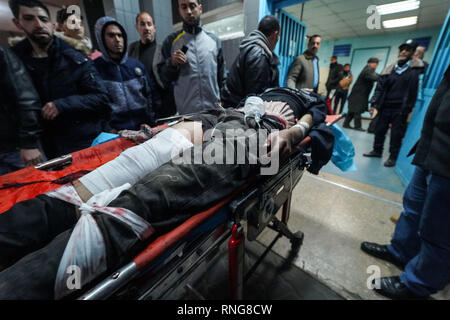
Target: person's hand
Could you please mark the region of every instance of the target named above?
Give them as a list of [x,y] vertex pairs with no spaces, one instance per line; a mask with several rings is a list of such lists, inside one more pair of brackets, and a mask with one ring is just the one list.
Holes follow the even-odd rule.
[[175,67],[186,64],[188,62],[187,60],[187,56],[180,50],[178,50],[173,53],[171,60],[172,65]]
[[273,158],[278,156],[281,161],[283,161],[288,158],[291,154],[299,148],[293,145],[291,132],[288,130],[281,130],[283,131],[278,131],[270,134],[266,141],[265,146],[267,146],[270,151],[268,153],[268,157]]
[[20,156],[21,160],[27,167],[35,165],[42,163],[43,159],[41,152],[37,149],[21,149],[20,152]]
[[42,111],[42,115],[45,120],[53,120],[59,115],[59,111],[56,106],[53,102],[49,102],[43,107]]
[[372,107],[371,107],[369,111],[370,115],[371,113],[372,119],[376,118],[376,117],[378,114],[378,110],[376,108]]

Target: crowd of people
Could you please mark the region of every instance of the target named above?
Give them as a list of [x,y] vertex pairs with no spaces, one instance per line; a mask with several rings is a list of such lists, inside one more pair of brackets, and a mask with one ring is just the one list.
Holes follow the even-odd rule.
[[[1,89],[0,138],[0,175],[8,173],[89,147],[101,132],[118,133],[124,130],[139,130],[143,124],[154,125],[158,119],[178,114],[185,115],[219,111],[236,107],[250,95],[261,94],[279,85],[279,59],[274,51],[280,37],[281,27],[277,17],[269,15],[260,20],[258,27],[241,42],[238,55],[227,73],[220,39],[201,26],[202,5],[200,0],[178,0],[178,7],[183,23],[182,29],[169,35],[160,46],[155,40],[156,28],[153,17],[148,12],[141,12],[136,18],[136,29],[141,39],[129,45],[127,31],[118,21],[110,17],[102,17],[95,23],[95,35],[99,50],[94,50],[92,42],[85,36],[81,18],[62,9],[57,16],[58,32],[54,28],[48,8],[38,0],[10,0],[9,4],[14,17],[14,23],[26,36],[11,48],[0,46]],[[386,67],[380,75],[376,71],[380,61],[375,57],[370,58],[352,88],[354,77],[349,64],[340,65],[336,56],[331,58],[330,72],[326,85],[328,101],[334,100],[334,108],[330,107],[329,113],[342,113],[348,99],[348,111],[343,127],[363,131],[361,117],[364,112],[371,111],[375,137],[373,150],[363,156],[381,158],[386,134],[391,125],[390,157],[384,166],[395,167],[408,119],[416,102],[419,85],[419,76],[425,72],[427,64],[422,61],[424,50],[415,40],[409,40],[399,46],[398,62]],[[287,88],[267,93],[266,104],[281,114],[292,117],[305,114],[285,107],[296,90],[303,90],[317,96],[320,81],[319,52],[322,41],[321,35],[309,36],[308,49],[293,61],[287,76]],[[413,259],[418,250],[408,255],[373,244],[365,244],[362,250],[404,264]],[[312,126],[316,119],[297,123],[296,141]],[[432,290],[409,290],[401,287],[409,295],[429,294]],[[423,181],[432,168],[415,173]],[[376,82],[375,95],[368,101]],[[208,118],[203,113],[203,130]],[[271,121],[281,125],[275,116]],[[412,280],[402,279],[407,285]],[[392,280],[384,286],[393,286]],[[423,161],[416,162],[424,167]],[[416,230],[412,225],[409,232]],[[354,127],[349,126],[354,119]],[[426,147],[422,141],[421,149]]]

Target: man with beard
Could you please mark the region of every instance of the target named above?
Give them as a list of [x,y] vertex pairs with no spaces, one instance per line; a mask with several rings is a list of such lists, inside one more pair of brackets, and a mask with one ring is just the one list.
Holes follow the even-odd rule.
[[65,42],[54,36],[54,27],[47,7],[37,0],[10,0],[9,5],[14,16],[13,21],[17,28],[25,33],[26,38],[13,47],[13,50],[24,63],[40,96],[41,101],[44,105],[42,109],[42,116],[44,120],[42,140],[45,153],[48,158],[53,158],[89,147],[93,141],[103,129],[104,120],[109,114],[108,98],[106,90],[100,81],[92,61],[76,50]]
[[375,138],[373,150],[363,156],[368,157],[382,158],[385,137],[391,123],[392,124],[390,147],[390,158],[383,164],[387,167],[395,167],[402,142],[407,126],[407,118],[414,108],[418,95],[419,77],[424,71],[425,66],[422,60],[412,58],[415,51],[419,44],[416,40],[409,39],[399,47],[398,62],[387,66],[380,76],[374,96],[371,101],[372,103],[371,113],[378,117],[375,129]]
[[269,88],[279,86],[279,74],[278,70],[279,60],[274,51],[279,38],[280,26],[278,19],[275,16],[269,15],[263,18],[260,22],[257,30],[251,32],[249,36],[242,41],[240,45],[240,52],[231,69],[225,85],[222,91],[222,101],[225,107],[233,107],[237,104],[249,94],[258,94],[262,93]]
[[136,130],[140,128],[140,125],[146,123],[152,125],[154,124],[154,119],[153,106],[160,104],[159,96],[155,90],[153,82],[150,77],[143,64],[136,60],[129,57],[126,50],[127,46],[127,35],[123,26],[114,19],[110,17],[103,17],[98,20],[95,26],[96,39],[102,54],[101,58],[96,59],[94,63],[110,95],[112,111],[112,115],[109,125],[114,133],[124,129]]
[[141,39],[129,45],[128,52],[129,56],[142,62],[153,81],[156,89],[161,97],[162,101],[161,108],[153,108],[156,119],[171,116],[176,113],[176,108],[174,99],[172,86],[165,91],[164,86],[159,77],[157,70],[157,63],[158,63],[161,51],[161,47],[157,43],[155,38],[156,32],[156,27],[152,16],[146,12],[141,12],[136,18],[136,29]]
[[308,45],[308,49],[301,55],[296,58],[292,64],[289,71],[287,78],[287,87],[291,88],[302,89],[310,89],[317,93],[319,83],[319,59],[317,55],[320,49],[322,40],[321,36],[317,35],[313,35],[310,39]]
[[200,18],[202,11],[200,0],[178,0],[178,9],[183,21],[183,28],[167,37],[162,46],[162,58],[158,65],[158,73],[166,89],[170,88],[173,83],[177,111],[182,115],[203,110],[219,109],[220,93],[225,81],[225,64],[220,40],[214,35],[206,31],[201,27]]

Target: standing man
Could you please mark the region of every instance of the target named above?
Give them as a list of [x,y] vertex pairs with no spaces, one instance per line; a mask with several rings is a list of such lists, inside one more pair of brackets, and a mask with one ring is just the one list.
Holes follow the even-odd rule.
[[161,46],[157,44],[155,34],[156,36],[156,26],[154,23],[153,17],[147,12],[142,12],[136,16],[136,29],[141,39],[129,45],[128,52],[129,57],[140,61],[144,65],[158,92],[162,100],[161,108],[154,106],[153,110],[155,114],[155,119],[173,116],[176,112],[176,108],[173,93],[173,87],[169,88],[169,90],[165,90],[163,84],[160,79],[157,70],[157,64],[160,58],[161,50]]
[[14,51],[24,63],[32,79],[41,101],[44,105],[42,109],[42,117],[44,118],[42,140],[45,153],[48,158],[53,158],[65,155],[89,147],[94,139],[102,132],[104,123],[110,112],[107,93],[99,78],[92,61],[62,40],[54,36],[54,26],[50,19],[49,9],[38,0],[10,0],[9,4],[14,16],[13,21],[19,30],[25,32],[26,38],[13,47]]
[[272,15],[267,15],[260,22],[257,30],[250,33],[248,37],[241,42],[239,54],[232,66],[225,85],[222,91],[222,101],[225,107],[230,108],[236,107],[248,94],[262,94],[267,88],[277,87],[279,84],[279,74],[278,70],[279,60],[274,51],[279,38],[280,30],[280,25],[278,19]]
[[351,72],[351,68],[350,64],[345,64],[347,65],[344,65],[343,77],[341,81],[339,82],[338,87],[336,93],[335,101],[334,114],[337,114],[339,104],[341,104],[341,108],[340,112],[341,114],[343,110],[348,97],[348,93],[350,89],[350,86],[353,81],[353,76]]
[[41,130],[40,119],[41,104],[37,93],[27,71],[21,61],[7,48],[0,46],[0,151],[0,176],[23,168],[24,166],[35,165],[39,163],[43,160],[42,154],[38,147]]
[[202,6],[199,0],[178,0],[178,9],[183,21],[183,28],[167,37],[162,46],[162,61],[158,63],[158,73],[167,90],[173,83],[177,111],[181,114],[193,113],[207,109],[219,109],[220,93],[225,81],[225,64],[220,40],[214,35],[204,30],[201,26],[200,19],[202,12]]
[[379,76],[375,71],[379,63],[379,58],[373,57],[368,60],[368,63],[359,76],[353,88],[349,98],[348,113],[346,117],[345,121],[343,125],[344,128],[351,128],[350,123],[354,118],[354,125],[353,129],[360,131],[365,131],[362,127],[361,114],[368,110],[368,106],[369,96],[373,89],[374,83],[378,80]]
[[371,111],[375,116],[379,113],[375,129],[375,138],[373,150],[363,155],[366,157],[372,157],[381,158],[386,134],[389,129],[389,125],[392,123],[390,147],[390,158],[383,164],[387,167],[393,167],[395,166],[407,125],[407,118],[414,108],[418,95],[419,77],[424,71],[424,63],[418,59],[413,59],[413,55],[418,45],[417,40],[409,39],[399,47],[398,62],[390,65],[383,71],[380,78],[373,98]]
[[421,137],[417,146],[413,163],[416,167],[414,175],[404,195],[404,210],[398,223],[390,245],[383,245],[365,242],[360,246],[363,251],[377,258],[393,263],[405,270],[400,276],[388,277],[374,280],[380,285],[375,289],[378,293],[393,299],[409,299],[420,298],[425,299],[443,289],[450,283],[450,170],[449,162],[450,156],[450,89],[450,69],[449,67],[431,102],[425,119]]
[[320,78],[319,67],[319,59],[317,55],[320,49],[322,41],[322,37],[319,35],[314,35],[309,39],[308,48],[302,55],[295,58],[289,70],[287,78],[287,87],[297,89],[310,89],[317,93]]
[[123,26],[114,19],[110,17],[103,17],[98,20],[95,26],[96,37],[102,56],[94,61],[95,65],[107,88],[111,99],[112,115],[109,124],[112,132],[116,133],[122,130],[138,130],[142,124],[154,125],[154,120],[153,106],[160,103],[159,95],[155,90],[153,83],[143,64],[135,59],[128,57],[127,50],[127,35]]
[[330,69],[328,78],[326,83],[327,93],[327,98],[334,98],[331,95],[332,91],[337,89],[339,85],[340,79],[341,81],[343,77],[344,67],[340,64],[338,62],[337,56],[333,56],[330,61]]

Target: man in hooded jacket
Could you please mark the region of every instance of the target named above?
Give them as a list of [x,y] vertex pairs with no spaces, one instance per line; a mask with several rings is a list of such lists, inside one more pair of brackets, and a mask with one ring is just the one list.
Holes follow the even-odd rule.
[[222,101],[225,107],[234,107],[243,99],[250,94],[258,94],[263,93],[266,89],[278,86],[279,78],[278,66],[279,62],[278,58],[273,51],[278,41],[280,32],[280,25],[278,20],[275,16],[269,15],[263,18],[260,22],[257,30],[251,32],[249,36],[242,41],[240,47],[240,52],[232,66],[226,84],[222,90]]
[[127,49],[127,35],[122,25],[114,19],[110,17],[103,17],[98,20],[95,27],[97,40],[100,50],[103,55],[94,62],[97,69],[109,93],[111,102],[112,116],[109,125],[112,132],[128,129],[133,130],[138,130],[141,124],[154,124],[154,117],[153,108],[161,103],[160,98],[150,77],[146,69],[142,63],[128,56]]

